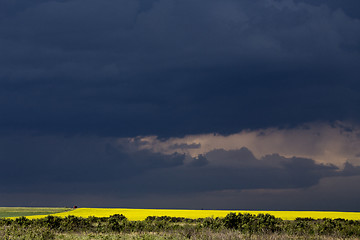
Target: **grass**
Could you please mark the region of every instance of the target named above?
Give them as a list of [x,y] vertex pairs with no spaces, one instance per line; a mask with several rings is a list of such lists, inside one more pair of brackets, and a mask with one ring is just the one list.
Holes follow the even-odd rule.
[[41,216],[45,215],[54,214],[71,210],[70,208],[49,208],[29,207],[0,207],[0,217],[13,217],[28,216],[41,215]]
[[225,240],[229,239],[236,240],[301,240],[340,240],[349,239],[354,240],[358,238],[344,238],[328,236],[301,236],[282,234],[250,234],[245,234],[235,231],[228,231],[214,232],[205,230],[205,231],[194,232],[190,234],[182,232],[153,233],[123,233],[91,234],[82,233],[62,234],[57,234],[55,237],[56,240],[101,240],[99,239],[115,240],[181,240],[191,239],[196,240],[209,239],[216,240]]
[[[85,218],[90,216],[103,217],[108,217],[115,214],[122,214],[127,217],[130,221],[143,220],[149,216],[160,216],[181,217],[193,219],[211,217],[224,217],[231,212],[256,214],[263,213],[267,213],[284,220],[293,220],[299,217],[302,218],[311,218],[316,219],[329,218],[333,219],[340,218],[350,220],[360,220],[360,212],[336,212],[314,211],[246,211],[224,210],[186,210],[164,209],[140,209],[118,208],[79,208],[72,211],[61,211],[51,215],[63,217],[71,215]],[[45,217],[49,213],[45,213],[42,215],[30,216],[30,214],[26,215],[29,219]]]

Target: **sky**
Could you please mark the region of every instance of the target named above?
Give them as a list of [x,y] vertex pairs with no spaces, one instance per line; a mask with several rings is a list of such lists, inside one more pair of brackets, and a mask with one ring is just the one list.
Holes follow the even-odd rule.
[[70,0],[1,0],[0,8],[0,206],[56,206],[158,208],[272,210],[315,210],[360,211],[360,65],[360,2],[356,0]]

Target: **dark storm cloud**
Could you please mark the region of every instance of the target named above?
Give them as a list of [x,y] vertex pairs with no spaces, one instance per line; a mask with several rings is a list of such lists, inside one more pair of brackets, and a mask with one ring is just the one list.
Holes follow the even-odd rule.
[[[55,191],[65,191],[72,188],[76,190],[76,186],[81,185],[88,191],[88,187],[94,184],[105,188],[111,181],[111,187],[114,188],[125,179],[141,177],[145,172],[153,170],[157,168],[164,168],[168,169],[183,164],[184,156],[179,154],[164,155],[147,151],[131,151],[114,146],[114,140],[83,138],[74,138],[34,137],[14,137],[3,139],[0,149],[1,154],[0,158],[1,166],[4,166],[1,176],[2,180],[0,185],[2,190],[6,192],[10,192],[20,190],[25,192],[48,191],[52,192],[51,187],[59,185],[60,189],[52,189]],[[102,190],[98,187],[97,191]]]
[[347,162],[344,164],[343,175],[346,176],[355,176],[360,175],[360,166],[354,166],[351,164]]
[[202,167],[208,164],[209,164],[209,162],[206,158],[205,156],[201,155],[197,156],[199,157],[194,158],[192,162],[191,161],[189,165],[193,167]]
[[318,6],[324,5],[329,7],[334,10],[340,9],[344,11],[347,14],[352,17],[360,18],[360,5],[359,1],[355,0],[349,0],[345,1],[341,0],[295,0],[295,2],[299,3],[303,3],[312,4]]
[[260,189],[286,189],[307,188],[315,185],[322,179],[326,177],[353,176],[360,175],[359,168],[348,163],[342,171],[333,165],[326,165],[315,163],[312,159],[296,158],[286,158],[276,154],[266,156],[258,160],[247,148],[229,151],[218,149],[193,159],[182,154],[168,154],[154,153],[148,150],[135,150],[130,142],[119,146],[113,139],[79,138],[32,137],[30,142],[28,137],[14,137],[12,138],[1,139],[0,150],[0,164],[7,167],[2,169],[0,189],[3,194],[45,193],[52,194],[108,194],[125,197],[144,196],[148,194],[166,195],[171,194],[189,194],[205,192],[229,190]]
[[3,1],[0,5],[0,112],[0,130],[4,133],[28,131],[43,134],[90,134],[106,136],[132,136],[153,134],[167,136],[209,132],[231,133],[246,128],[255,128],[271,126],[290,126],[309,121],[359,120],[359,64],[360,22],[351,10],[359,5],[353,1],[341,2],[337,1],[310,3],[302,1],[269,1],[195,0],[175,1],[171,0],[145,1],[128,0],[114,1],[87,0],[59,1]]

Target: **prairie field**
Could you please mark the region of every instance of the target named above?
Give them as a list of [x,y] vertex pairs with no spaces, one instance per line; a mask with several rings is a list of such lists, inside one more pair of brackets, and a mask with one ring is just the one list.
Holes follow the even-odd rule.
[[[250,240],[267,239],[315,239],[319,240],[360,239],[360,213],[352,212],[280,211],[252,211],[208,210],[147,209],[109,208],[80,208],[76,209],[62,208],[0,208],[1,215],[0,222],[0,239],[25,239],[40,240],[60,239],[64,240],[71,239],[85,240],[108,239],[130,239],[134,240],[171,239],[177,240],[190,239],[246,239]],[[30,216],[28,214],[39,214]]]
[[195,232],[192,234],[182,232],[154,233],[145,233],[103,234],[59,234],[54,238],[57,240],[122,240],[186,240],[190,239],[195,240],[201,240],[205,239],[212,240],[229,240],[227,239],[236,240],[358,240],[358,238],[347,238],[332,236],[300,236],[284,234],[245,234],[234,231],[213,232],[211,231],[202,231],[198,232]]
[[50,214],[54,214],[71,210],[71,208],[61,208],[35,207],[0,207],[0,218],[3,217],[14,217],[29,216],[40,215],[45,216]]
[[[238,213],[248,213],[256,215],[261,213],[265,214],[269,214],[284,220],[294,220],[297,218],[308,218],[319,219],[326,218],[335,219],[340,218],[350,220],[360,220],[360,212],[337,212],[315,211],[259,211],[237,210],[191,210],[169,209],[141,209],[119,208],[79,208],[74,210],[55,213],[50,215],[64,217],[71,215],[84,218],[92,216],[99,217],[108,217],[115,214],[122,214],[127,217],[131,221],[145,220],[149,216],[159,216],[180,217],[194,219],[212,217],[214,218],[219,217],[224,217],[231,212]],[[31,219],[40,218],[44,217],[49,214],[43,214],[45,215],[26,216]]]

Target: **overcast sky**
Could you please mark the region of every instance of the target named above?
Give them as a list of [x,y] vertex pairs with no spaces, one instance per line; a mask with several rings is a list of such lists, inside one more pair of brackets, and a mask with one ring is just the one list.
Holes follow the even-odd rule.
[[360,2],[355,0],[78,0],[0,0],[0,206],[48,206],[113,207],[221,209],[322,210],[360,211],[360,77]]

